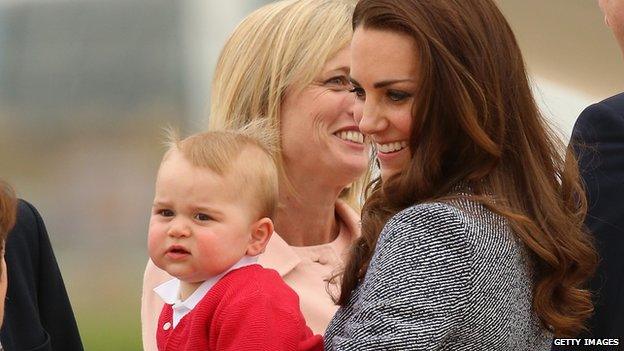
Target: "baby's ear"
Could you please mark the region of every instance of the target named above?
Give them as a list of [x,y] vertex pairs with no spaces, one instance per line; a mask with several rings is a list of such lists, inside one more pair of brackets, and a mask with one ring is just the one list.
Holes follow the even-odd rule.
[[251,256],[255,256],[261,254],[264,250],[273,232],[274,228],[273,223],[270,218],[264,217],[252,224],[251,229],[251,236],[250,241],[247,247],[246,255]]

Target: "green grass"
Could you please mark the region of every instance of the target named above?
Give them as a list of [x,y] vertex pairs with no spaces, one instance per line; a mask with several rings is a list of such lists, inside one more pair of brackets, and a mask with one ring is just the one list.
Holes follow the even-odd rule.
[[[104,251],[92,254],[90,258],[84,256],[70,255],[63,256],[63,273],[74,311],[85,350],[90,351],[129,351],[142,350],[140,322],[140,309],[141,279],[145,260],[141,254],[133,256],[118,249],[115,253]],[[105,263],[105,259],[100,256],[117,258],[115,263],[109,265]]]
[[76,310],[76,316],[85,350],[92,351],[100,351],[109,350],[124,351],[141,350],[140,324],[137,317],[138,311],[138,305],[134,305],[130,306],[124,303],[116,305],[109,305],[93,306],[88,309]]

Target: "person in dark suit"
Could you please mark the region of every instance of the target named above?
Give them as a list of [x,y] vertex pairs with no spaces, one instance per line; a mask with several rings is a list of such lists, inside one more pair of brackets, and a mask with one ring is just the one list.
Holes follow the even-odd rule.
[[17,218],[15,226],[8,236],[5,249],[8,278],[8,289],[5,302],[4,322],[0,331],[0,342],[6,351],[16,350],[61,350],[66,351],[83,350],[76,322],[57,262],[55,258],[47,232],[41,217],[35,208],[26,201],[19,200],[17,207]]
[[[572,134],[571,143],[576,153],[581,174],[586,186],[588,211],[585,222],[587,229],[593,234],[600,257],[600,262],[595,274],[589,285],[594,297],[594,313],[587,323],[588,330],[579,338],[619,339],[618,345],[603,346],[553,347],[553,350],[624,350],[624,92],[590,106],[583,111],[576,122]],[[624,0],[599,0],[599,4],[605,15],[605,22],[612,30],[624,53]]]
[[588,202],[588,211],[585,223],[588,229],[594,236],[601,259],[594,278],[590,282],[590,289],[594,295],[595,309],[594,314],[588,322],[589,331],[581,337],[592,338],[620,338],[620,342],[624,344],[624,92],[590,106],[583,111],[576,123],[573,131],[572,142],[578,156],[579,166],[586,187]]

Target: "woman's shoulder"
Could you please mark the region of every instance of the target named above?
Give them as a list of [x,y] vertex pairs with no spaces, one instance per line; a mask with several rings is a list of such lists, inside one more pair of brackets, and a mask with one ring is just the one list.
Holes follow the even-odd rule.
[[7,250],[13,253],[17,253],[14,258],[18,260],[23,261],[32,259],[32,265],[37,263],[34,253],[39,251],[39,245],[46,244],[49,246],[49,238],[40,214],[34,206],[25,200],[19,199],[17,206],[17,213],[15,225],[7,238]]
[[462,194],[458,197],[443,201],[427,202],[414,205],[403,210],[394,216],[403,219],[409,216],[413,217],[417,214],[422,216],[423,214],[428,215],[422,219],[427,219],[437,222],[448,220],[457,221],[466,224],[467,226],[482,225],[506,225],[507,221],[501,216],[495,213],[478,200],[474,199],[469,195]]
[[463,197],[452,198],[445,201],[438,201],[426,202],[413,205],[404,209],[393,216],[388,223],[393,222],[419,222],[444,223],[451,221],[460,222],[469,225],[480,220],[500,221],[501,217],[495,214],[477,201],[470,198],[469,195],[460,195]]
[[42,225],[42,221],[41,216],[35,207],[31,203],[19,198],[17,206],[18,207],[16,221],[15,226],[13,230],[15,232],[21,232],[36,233],[40,230]]
[[462,270],[467,271],[470,264],[470,249],[465,239],[468,228],[460,210],[450,204],[439,202],[430,202],[411,206],[397,213],[389,220],[381,231],[371,263],[370,271],[376,271],[378,265],[407,266],[417,266],[432,260],[437,261],[439,257],[444,257],[464,266]]
[[510,239],[511,233],[505,219],[486,208],[481,204],[468,198],[460,198],[442,202],[426,202],[411,206],[395,214],[386,224],[380,236],[380,242],[387,240],[396,240],[397,236],[404,240],[419,242],[446,241],[466,247],[473,251],[488,248],[478,244],[486,237],[506,240]]
[[429,222],[433,224],[450,220],[461,220],[461,210],[456,206],[447,202],[426,202],[413,205],[402,210],[394,215],[388,222],[388,224],[395,223],[412,223]]
[[[382,232],[382,236],[387,233],[395,233],[399,234],[407,231],[411,233],[416,232],[425,235],[430,238],[431,234],[448,235],[454,236],[458,233],[463,232],[467,229],[467,221],[464,211],[449,203],[441,202],[427,202],[410,206],[402,210],[391,217],[386,224]],[[416,240],[418,236],[411,235]]]
[[507,220],[476,201],[468,198],[462,198],[444,202],[434,202],[418,204],[405,209],[391,218],[383,229],[378,242],[378,252],[387,259],[393,256],[401,256],[401,260],[419,262],[438,261],[442,256],[447,264],[455,264],[462,267],[462,271],[467,272],[473,291],[488,291],[490,285],[513,286],[522,286],[519,296],[529,291],[532,271],[531,258],[522,242],[513,232]]

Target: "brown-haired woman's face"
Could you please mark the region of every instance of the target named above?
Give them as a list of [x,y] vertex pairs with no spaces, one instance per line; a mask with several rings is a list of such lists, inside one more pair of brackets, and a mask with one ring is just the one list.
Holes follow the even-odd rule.
[[375,145],[380,166],[382,181],[401,171],[410,160],[409,142],[412,123],[412,109],[418,86],[417,80],[419,69],[416,44],[412,38],[401,33],[359,27],[355,30],[352,42],[351,67],[351,78],[356,96],[354,115],[361,131],[369,137]]

